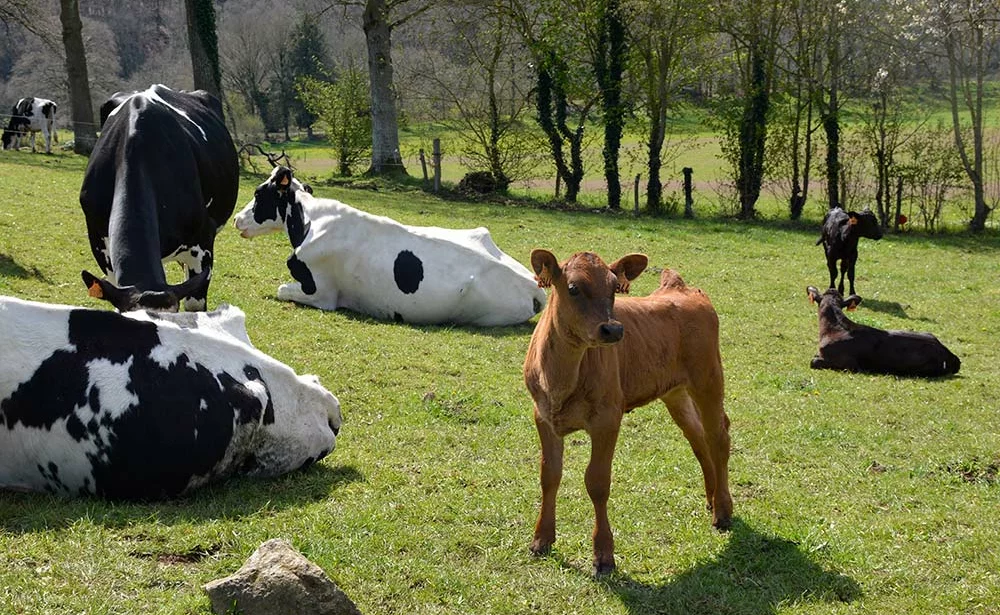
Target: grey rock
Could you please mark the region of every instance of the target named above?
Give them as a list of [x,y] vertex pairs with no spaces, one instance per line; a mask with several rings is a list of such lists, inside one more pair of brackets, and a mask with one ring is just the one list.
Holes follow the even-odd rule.
[[357,607],[320,568],[295,550],[287,540],[273,539],[263,543],[234,575],[208,583],[203,587],[210,599],[213,612],[219,615],[282,615],[362,615]]

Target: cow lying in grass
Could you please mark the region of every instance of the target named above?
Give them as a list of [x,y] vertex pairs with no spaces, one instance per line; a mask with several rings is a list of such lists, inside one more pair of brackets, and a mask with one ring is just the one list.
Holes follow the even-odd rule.
[[627,292],[630,284],[647,266],[647,256],[633,253],[607,265],[594,253],[579,252],[560,264],[550,251],[534,249],[530,258],[540,286],[552,288],[549,304],[537,324],[526,355],[523,377],[534,402],[534,416],[541,443],[541,473],[542,503],[530,549],[535,555],[547,553],[555,541],[555,503],[562,472],[564,436],[582,429],[589,434],[592,445],[585,481],[596,514],[593,534],[594,574],[605,574],[615,567],[613,538],[607,514],[613,456],[623,414],[658,399],[663,402],[691,445],[703,473],[706,496],[714,527],[725,530],[731,525],[732,501],[728,485],[729,421],[723,407],[724,381],[719,346],[719,320],[710,300],[702,291],[687,287],[675,271],[663,270],[660,287],[647,297],[615,299],[615,292]]
[[169,498],[230,475],[275,476],[312,464],[333,450],[341,422],[339,401],[312,376],[297,376],[292,369],[248,345],[242,312],[231,307],[199,316],[135,312],[123,314],[0,297],[0,488],[134,500]]
[[546,299],[528,269],[497,248],[485,227],[466,230],[408,226],[385,217],[371,215],[332,199],[315,198],[285,167],[276,167],[268,180],[259,185],[251,202],[235,216],[234,225],[246,239],[272,231],[286,230],[294,251],[286,263],[295,282],[279,286],[278,298],[328,310],[346,308],[378,318],[417,324],[511,325],[524,322],[540,311]]
[[819,305],[819,352],[810,362],[813,369],[831,369],[911,376],[934,377],[956,374],[961,366],[960,359],[950,351],[932,334],[906,331],[888,331],[853,322],[844,314],[843,309],[854,310],[862,301],[861,297],[852,295],[844,299],[838,291],[832,288],[821,294],[816,288],[809,286],[807,291],[810,301]]

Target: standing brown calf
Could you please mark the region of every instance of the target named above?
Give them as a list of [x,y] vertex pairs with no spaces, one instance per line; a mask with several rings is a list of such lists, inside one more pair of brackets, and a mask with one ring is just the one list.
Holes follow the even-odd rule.
[[590,435],[592,449],[584,480],[595,510],[593,541],[595,575],[605,574],[615,567],[613,538],[607,514],[613,455],[623,414],[656,399],[662,400],[689,442],[703,472],[707,502],[717,529],[727,529],[731,524],[732,502],[728,486],[729,420],[723,409],[724,383],[720,354],[718,317],[706,294],[687,286],[673,270],[663,270],[660,287],[647,297],[615,299],[615,292],[627,292],[630,284],[647,266],[647,256],[632,253],[607,266],[595,253],[579,252],[560,264],[551,252],[537,248],[530,258],[540,286],[554,289],[531,339],[524,366],[525,383],[533,398],[535,423],[540,437],[542,502],[530,551],[538,555],[547,553],[555,541],[555,502],[561,477],[565,435],[583,429]]

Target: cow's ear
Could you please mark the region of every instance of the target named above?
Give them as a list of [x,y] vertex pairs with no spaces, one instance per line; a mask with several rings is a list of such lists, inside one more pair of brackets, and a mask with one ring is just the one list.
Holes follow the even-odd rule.
[[550,288],[554,281],[558,279],[562,273],[557,260],[553,253],[547,250],[541,249],[536,249],[531,252],[530,258],[532,267],[535,273],[535,278],[540,288]]
[[862,298],[855,294],[844,299],[844,307],[849,311],[854,311],[857,307],[862,302]]
[[307,183],[303,183],[302,186],[303,191],[311,195],[314,193],[311,185]]
[[134,286],[119,287],[103,279],[99,279],[85,270],[81,272],[84,284],[88,287],[88,294],[93,297],[107,301],[120,311],[124,312],[136,309],[138,298],[140,294]]
[[858,218],[858,214],[855,212],[850,212],[848,222],[848,224],[852,226],[857,225],[859,221]]
[[617,283],[616,292],[621,293],[628,293],[630,288],[630,282],[638,277],[644,270],[647,267],[648,261],[647,255],[634,253],[625,256],[612,263],[609,267],[613,273],[617,276]]
[[817,288],[810,286],[808,286],[806,290],[810,303],[820,303],[821,299],[821,296]]
[[286,190],[291,185],[292,175],[292,171],[285,167],[278,167],[274,173],[272,180],[273,184],[278,187],[279,190]]

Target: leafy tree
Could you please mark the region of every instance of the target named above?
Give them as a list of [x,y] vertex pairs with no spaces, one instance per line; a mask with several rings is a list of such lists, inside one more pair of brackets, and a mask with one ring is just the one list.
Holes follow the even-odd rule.
[[352,66],[341,71],[336,82],[332,83],[309,77],[302,77],[296,85],[299,96],[307,110],[327,126],[327,137],[336,150],[340,175],[350,176],[353,167],[370,154],[371,116],[368,106],[370,100],[366,77],[362,72]]
[[[290,61],[295,83],[302,79],[321,80],[328,79],[330,62],[325,38],[316,17],[307,13],[292,33],[291,57]],[[306,127],[308,134],[308,138],[312,139],[312,124],[318,119],[299,98],[294,98],[292,102],[292,112],[299,127]]]
[[621,0],[597,0],[597,29],[593,62],[596,80],[600,92],[604,127],[604,145],[602,153],[608,192],[608,204],[610,209],[620,209],[621,187],[619,168],[619,156],[627,106],[622,97],[622,83],[626,65],[627,43],[625,17]]

